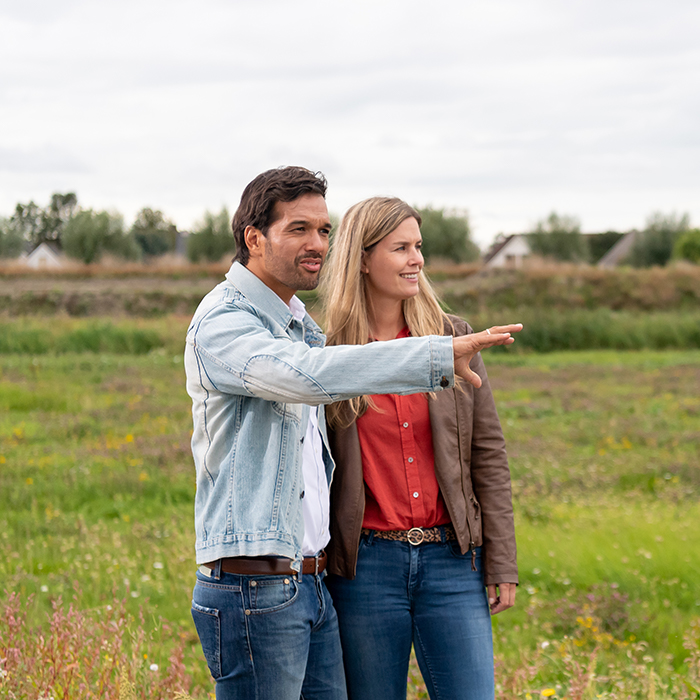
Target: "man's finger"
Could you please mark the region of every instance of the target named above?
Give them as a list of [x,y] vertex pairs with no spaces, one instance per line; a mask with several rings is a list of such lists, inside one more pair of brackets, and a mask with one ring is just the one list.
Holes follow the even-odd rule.
[[523,329],[523,323],[518,323],[516,324],[509,324],[501,326],[494,326],[488,329],[491,334],[506,333],[517,333]]

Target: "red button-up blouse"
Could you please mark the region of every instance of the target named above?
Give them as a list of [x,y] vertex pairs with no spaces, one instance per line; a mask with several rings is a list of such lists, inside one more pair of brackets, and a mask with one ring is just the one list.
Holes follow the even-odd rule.
[[[361,451],[366,498],[363,527],[378,530],[407,530],[413,527],[427,528],[450,523],[450,518],[435,476],[432,434],[428,406],[429,397],[424,394],[406,395],[375,395],[371,397],[378,410],[370,408],[356,421]],[[401,338],[410,336],[407,327],[396,337]]]

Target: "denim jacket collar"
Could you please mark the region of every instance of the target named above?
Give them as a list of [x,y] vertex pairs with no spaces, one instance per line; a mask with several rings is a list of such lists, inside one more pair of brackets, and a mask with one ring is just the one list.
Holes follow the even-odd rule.
[[[254,307],[263,310],[276,322],[286,330],[294,322],[294,317],[288,305],[269,287],[253,273],[236,260],[231,266],[225,277],[229,283],[237,289]],[[307,312],[302,323],[306,331],[305,336],[307,343],[312,346],[324,346],[325,340],[321,328],[316,324]]]

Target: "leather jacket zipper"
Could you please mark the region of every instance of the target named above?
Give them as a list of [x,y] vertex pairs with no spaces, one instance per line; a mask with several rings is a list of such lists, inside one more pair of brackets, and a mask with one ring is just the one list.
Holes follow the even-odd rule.
[[469,550],[471,553],[471,571],[476,572],[477,570],[475,561],[476,557],[476,546],[473,538],[471,526],[468,515],[466,516],[467,523],[469,534],[470,543],[469,544]]

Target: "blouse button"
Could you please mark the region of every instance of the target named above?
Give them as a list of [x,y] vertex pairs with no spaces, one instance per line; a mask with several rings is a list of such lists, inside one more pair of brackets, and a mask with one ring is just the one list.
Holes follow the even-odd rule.
[[404,428],[408,428],[409,425],[408,422],[404,422],[403,425]]
[[417,492],[415,492],[412,494],[414,498],[418,498],[419,497],[419,493]]
[[413,463],[414,459],[411,457],[409,457],[408,460],[409,463]]

